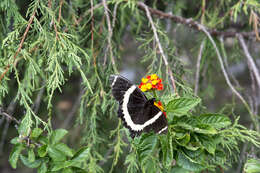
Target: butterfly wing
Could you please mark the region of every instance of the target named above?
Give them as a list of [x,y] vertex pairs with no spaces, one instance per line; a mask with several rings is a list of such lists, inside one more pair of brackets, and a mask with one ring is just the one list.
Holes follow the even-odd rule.
[[[148,132],[152,130],[157,133],[162,129],[167,126],[167,122],[166,118],[162,115],[163,113],[153,104],[155,100],[148,100],[142,91],[127,79],[119,75],[110,75],[110,79],[112,90],[112,94],[119,103],[118,116],[123,120],[124,124],[130,131],[132,137],[137,136],[135,135],[140,135],[142,131]],[[154,127],[153,125],[159,125],[158,127]]]

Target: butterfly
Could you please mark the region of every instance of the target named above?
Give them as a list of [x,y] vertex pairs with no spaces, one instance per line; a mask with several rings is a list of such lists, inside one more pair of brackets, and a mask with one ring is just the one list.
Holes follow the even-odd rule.
[[112,90],[112,94],[119,104],[118,117],[122,120],[125,127],[129,129],[131,137],[139,136],[143,132],[149,132],[153,131],[153,132],[158,134],[167,133],[168,129],[167,120],[162,111],[156,106],[153,104],[157,101],[153,98],[148,100],[144,93],[135,85],[130,81],[124,77],[119,75],[110,75],[110,81]]

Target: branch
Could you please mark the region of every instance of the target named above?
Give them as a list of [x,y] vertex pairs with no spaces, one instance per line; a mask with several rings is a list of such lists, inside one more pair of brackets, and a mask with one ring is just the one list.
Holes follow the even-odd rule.
[[[18,48],[13,58],[13,62],[12,65],[15,61],[17,56],[21,50],[25,39],[29,30],[31,25],[36,13],[36,9],[35,9],[32,15],[29,20],[27,27],[24,33]],[[9,71],[10,67],[10,63],[6,66],[5,70],[0,77],[0,83],[1,81],[7,72]]]
[[221,68],[222,71],[226,81],[228,85],[232,91],[242,102],[247,109],[250,115],[252,121],[256,130],[259,131],[259,129],[256,117],[255,116],[252,112],[249,106],[245,100],[240,94],[234,87],[230,81],[229,77],[228,76],[227,72],[224,66],[222,58],[218,49],[215,42],[210,34],[204,26],[205,25],[198,24],[200,30],[204,32],[212,44],[216,52]]
[[199,86],[199,80],[200,66],[202,55],[203,50],[205,45],[205,40],[203,40],[200,46],[199,54],[198,57],[196,65],[196,71],[195,82],[195,86],[194,91],[195,95],[197,95]]
[[260,90],[260,77],[258,69],[252,57],[249,52],[244,40],[243,36],[239,34],[238,33],[237,37],[241,46],[242,46],[243,50],[248,62],[248,66],[252,71],[255,77],[257,84]]
[[108,32],[109,32],[108,35],[108,46],[110,51],[110,55],[113,68],[115,72],[119,72],[118,71],[116,67],[115,60],[113,54],[112,45],[112,41],[111,41],[113,33],[112,30],[110,19],[108,12],[108,8],[107,5],[106,0],[102,0],[103,6],[104,6],[104,10],[107,22]]
[[[167,18],[172,20],[176,22],[176,23],[180,23],[188,26],[196,30],[200,31],[200,24],[196,21],[190,18],[189,19],[179,16],[174,15],[170,13],[166,13],[162,11],[148,7],[147,7],[152,15],[155,15],[161,18]],[[226,31],[219,31],[215,29],[207,29],[211,36],[223,36],[224,38],[229,37],[236,37],[237,34],[239,34],[245,37],[251,37],[256,35],[256,33],[255,31],[249,32],[244,32]],[[138,2],[137,5],[139,8],[145,11],[146,11],[145,8],[146,5],[141,2]],[[259,28],[258,33],[260,33],[260,29]]]
[[153,22],[150,12],[148,8],[144,3],[140,2],[137,3],[144,8],[146,12],[146,15],[152,27],[153,32],[154,34],[155,40],[157,43],[159,50],[164,61],[164,63],[168,71],[168,73],[170,77],[174,91],[177,95],[177,92],[174,77],[173,79],[173,74],[171,68],[170,69],[168,61],[167,59],[162,48],[157,32],[157,30]]

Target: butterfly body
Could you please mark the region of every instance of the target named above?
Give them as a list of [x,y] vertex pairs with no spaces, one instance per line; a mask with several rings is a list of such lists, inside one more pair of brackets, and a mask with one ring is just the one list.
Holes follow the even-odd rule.
[[129,129],[132,137],[138,136],[143,132],[148,132],[153,131],[156,133],[166,133],[168,128],[167,124],[167,120],[163,113],[159,108],[154,105],[155,99],[153,98],[148,100],[147,98],[141,90],[127,79],[119,75],[111,75],[110,78],[112,90],[112,94],[119,103],[118,115],[122,120],[125,127]]

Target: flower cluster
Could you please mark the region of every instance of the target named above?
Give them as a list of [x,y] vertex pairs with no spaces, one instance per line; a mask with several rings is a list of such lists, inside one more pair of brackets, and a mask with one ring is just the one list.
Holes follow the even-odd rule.
[[162,104],[161,101],[158,101],[158,103],[156,102],[154,102],[154,105],[160,109],[163,113],[166,118],[167,118],[166,113],[165,111],[164,113],[164,109]]
[[146,77],[147,78],[142,78],[142,81],[140,85],[139,84],[139,88],[141,89],[141,91],[145,92],[151,90],[157,90],[159,91],[163,89],[162,79],[161,79],[155,74],[153,74]]

